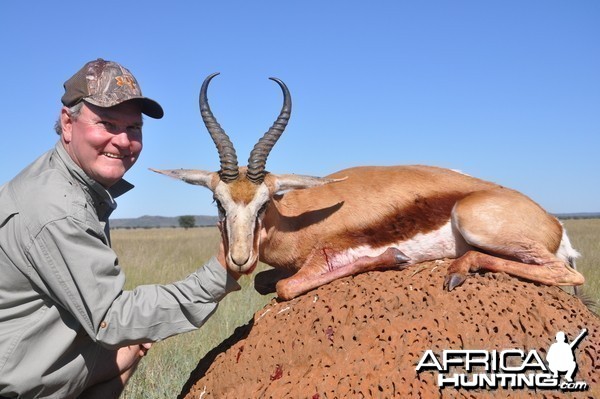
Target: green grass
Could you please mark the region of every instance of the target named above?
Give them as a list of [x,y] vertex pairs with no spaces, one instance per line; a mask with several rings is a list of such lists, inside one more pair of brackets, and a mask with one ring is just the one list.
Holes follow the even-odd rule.
[[[171,338],[155,344],[141,364],[121,397],[129,399],[142,399],[175,398],[200,360],[206,353],[232,334],[236,327],[246,324],[254,313],[270,301],[273,296],[262,297],[254,291],[251,278],[243,277],[240,281],[243,291],[232,293],[223,300],[214,316],[199,330]],[[127,276],[126,288],[129,289],[141,284],[168,283],[181,279],[199,267],[216,252],[219,238],[216,228],[197,228],[188,230],[180,229],[155,229],[117,230],[112,232],[113,247],[119,256],[120,263]],[[600,302],[600,268],[596,267],[600,262],[600,219],[564,220],[573,245],[582,255],[576,265],[586,278],[584,293],[595,300]]]

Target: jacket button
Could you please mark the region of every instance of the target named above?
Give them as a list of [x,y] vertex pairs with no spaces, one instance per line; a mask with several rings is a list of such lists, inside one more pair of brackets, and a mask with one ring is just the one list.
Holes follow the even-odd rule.
[[100,325],[101,328],[106,328],[107,326],[107,325],[106,321],[102,321]]

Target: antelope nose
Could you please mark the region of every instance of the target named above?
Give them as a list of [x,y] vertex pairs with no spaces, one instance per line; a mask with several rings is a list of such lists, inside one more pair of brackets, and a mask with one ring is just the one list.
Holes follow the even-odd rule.
[[243,266],[247,263],[249,259],[249,255],[241,255],[237,254],[239,255],[232,255],[232,260],[235,265],[241,268]]

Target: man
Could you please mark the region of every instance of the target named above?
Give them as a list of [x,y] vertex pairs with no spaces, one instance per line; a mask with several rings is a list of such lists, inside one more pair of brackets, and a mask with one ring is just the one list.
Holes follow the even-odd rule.
[[43,155],[0,189],[0,397],[41,398],[117,398],[152,342],[200,327],[215,310],[218,303],[227,293],[240,289],[236,276],[226,272],[222,245],[218,255],[184,280],[169,285],[147,285],[123,292],[124,277],[110,243],[108,216],[116,208],[115,198],[133,187],[123,179],[124,173],[134,165],[142,149],[142,114],[158,119],[164,115],[159,103],[143,96],[136,80],[128,70],[116,63],[99,59],[88,63],[64,84],[63,106],[55,128],[61,136],[54,149]]
[[559,372],[567,372],[565,377],[567,382],[573,382],[573,376],[577,368],[577,364],[575,360],[574,349],[579,343],[582,338],[587,334],[587,329],[583,329],[579,335],[570,343],[568,343],[566,335],[563,331],[558,331],[556,335],[556,342],[552,344],[548,350],[546,358],[547,363],[555,378],[559,378]]

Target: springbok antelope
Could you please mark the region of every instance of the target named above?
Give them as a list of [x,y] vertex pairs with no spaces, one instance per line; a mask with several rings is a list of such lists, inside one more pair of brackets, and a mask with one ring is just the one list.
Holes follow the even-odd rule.
[[265,171],[266,160],[272,148],[283,132],[290,118],[291,102],[289,90],[281,80],[274,78],[283,91],[283,106],[277,119],[252,150],[246,167],[239,167],[234,146],[211,112],[207,98],[207,85],[217,73],[206,78],[201,88],[199,101],[202,118],[217,148],[220,159],[220,170],[216,172],[197,170],[151,170],[212,190],[219,213],[219,227],[225,245],[227,268],[238,273],[250,274],[260,260],[275,268],[258,274],[254,284],[262,293],[276,291],[281,299],[290,299],[335,279],[375,269],[402,268],[428,260],[453,258],[444,285],[450,291],[464,282],[470,272],[481,270],[500,272],[548,285],[581,285],[585,278],[574,269],[574,259],[579,255],[572,247],[561,223],[526,196],[516,191],[451,170],[429,166],[369,166],[346,169],[323,178],[298,175],[277,175]]

